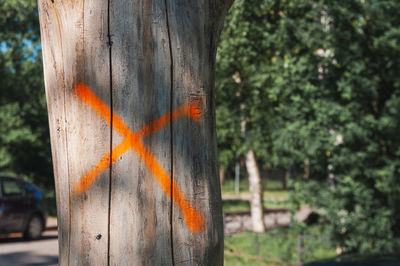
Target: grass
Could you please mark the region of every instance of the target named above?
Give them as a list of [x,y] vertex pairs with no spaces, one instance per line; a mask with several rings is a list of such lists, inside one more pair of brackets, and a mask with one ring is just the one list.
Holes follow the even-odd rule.
[[[230,200],[223,200],[223,206],[222,204],[223,212],[246,211],[250,211],[250,202],[246,200],[232,199],[233,200],[229,199]],[[289,207],[289,202],[285,200],[286,201],[272,201],[264,200],[263,204],[265,209],[272,209],[281,208],[288,209]]]
[[[266,191],[285,191],[282,186],[282,182],[275,180],[267,180],[263,179],[263,189]],[[234,179],[225,179],[224,182],[223,186],[221,188],[222,193],[235,193],[235,183]],[[239,184],[239,192],[248,192],[249,190],[249,186],[248,179],[246,178],[241,178]]]
[[[225,180],[224,184],[221,189],[223,195],[229,195],[230,199],[223,200],[223,212],[244,211],[250,211],[250,205],[249,201],[243,199],[243,197],[249,194],[248,179],[241,179],[239,185],[239,194],[236,194],[234,187],[235,187],[234,180],[230,179]],[[289,204],[287,200],[289,195],[287,190],[282,189],[281,182],[272,180],[264,182],[264,190],[263,194],[264,200],[264,208],[288,208]]]
[[[261,234],[246,233],[230,236],[225,236],[225,265],[233,266],[254,265],[295,265],[298,261],[298,239],[293,229],[287,228],[281,228]],[[306,262],[335,256],[335,250],[328,240],[320,237],[321,238],[304,238],[304,243],[302,256],[304,262]],[[311,234],[317,236],[322,236],[317,227],[311,227],[306,230],[305,234]]]
[[223,200],[223,204],[222,209],[223,207],[223,212],[227,212],[242,211],[246,211],[250,210],[250,203],[249,201],[241,200]]

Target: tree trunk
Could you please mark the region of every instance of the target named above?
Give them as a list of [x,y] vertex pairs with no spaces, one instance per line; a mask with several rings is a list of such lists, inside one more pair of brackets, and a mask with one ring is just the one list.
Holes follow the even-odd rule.
[[240,190],[240,160],[238,155],[236,155],[235,164],[235,194],[238,194]]
[[289,180],[290,176],[290,168],[287,168],[285,172],[285,174],[282,178],[282,189],[285,190],[287,189],[287,180]]
[[223,186],[224,182],[225,173],[225,169],[223,165],[221,164],[219,167],[219,175],[221,188]]
[[251,216],[253,228],[253,231],[259,233],[264,232],[265,228],[264,224],[263,207],[263,193],[261,179],[259,171],[253,150],[251,148],[245,155],[246,166],[248,174],[249,182],[251,197]]
[[[254,232],[261,233],[265,231],[263,209],[263,192],[261,178],[254,152],[251,148],[245,154],[245,162],[248,175],[250,189],[251,199],[250,201],[251,217],[253,229]],[[246,140],[247,138],[246,126],[249,119],[244,119],[241,123],[241,131],[243,139]],[[244,105],[242,105],[242,110],[244,109]]]
[[308,180],[309,179],[310,171],[310,163],[309,159],[305,159],[304,162],[304,173],[303,178],[304,180]]
[[42,39],[44,69],[56,187],[59,227],[60,265],[223,265],[223,235],[221,201],[216,152],[214,93],[214,71],[216,47],[224,16],[232,1],[136,0],[38,0]]

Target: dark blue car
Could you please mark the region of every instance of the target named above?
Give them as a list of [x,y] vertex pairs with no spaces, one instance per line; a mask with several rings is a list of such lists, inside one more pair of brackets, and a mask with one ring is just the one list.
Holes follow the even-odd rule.
[[47,214],[44,202],[44,195],[40,189],[28,182],[15,178],[4,176],[0,176],[0,234],[5,234],[21,232],[23,233],[25,239],[38,239],[41,235],[46,223]]

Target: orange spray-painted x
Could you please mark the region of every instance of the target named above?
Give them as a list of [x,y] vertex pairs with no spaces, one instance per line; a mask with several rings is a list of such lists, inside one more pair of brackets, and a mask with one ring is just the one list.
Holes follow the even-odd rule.
[[[149,136],[161,130],[168,124],[179,118],[187,117],[197,122],[201,117],[200,103],[194,102],[190,104],[185,104],[172,111],[172,113],[168,113],[156,119],[144,126],[141,130],[134,132],[127,126],[119,116],[113,113],[111,118],[111,109],[93,93],[87,85],[80,83],[75,88],[76,95],[85,103],[91,107],[98,114],[124,138],[122,142],[112,149],[112,152],[105,154],[96,166],[95,166],[82,177],[80,181],[75,187],[74,192],[80,194],[86,191],[92,184],[100,173],[105,170],[113,163],[125,153],[131,149],[137,154],[148,169],[158,182],[161,188],[166,195],[172,198],[173,203],[182,211],[186,225],[193,231],[198,232],[202,230],[204,226],[204,220],[201,214],[190,204],[177,184],[173,181],[150,151],[145,146],[142,141],[143,137]],[[173,191],[171,192],[171,181]]]

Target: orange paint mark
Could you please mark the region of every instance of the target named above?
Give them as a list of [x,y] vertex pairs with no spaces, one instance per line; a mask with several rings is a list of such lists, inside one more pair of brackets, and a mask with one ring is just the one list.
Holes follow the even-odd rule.
[[[101,101],[90,89],[86,84],[80,83],[75,89],[76,95],[80,97],[83,101],[94,109],[100,116],[104,118],[109,125],[111,125],[111,111],[108,106]],[[113,128],[117,130],[123,136],[127,135],[132,131],[125,124],[122,120],[118,115],[113,114],[112,119],[113,117]]]
[[[162,129],[168,124],[181,117],[187,117],[195,121],[199,121],[201,117],[201,111],[199,102],[193,102],[190,104],[185,104],[175,110],[171,113],[168,113],[154,120],[134,134],[118,115],[113,114],[112,119],[112,127],[118,131],[125,139],[113,149],[111,153],[104,155],[97,165],[82,177],[79,184],[75,188],[74,193],[79,194],[85,192],[95,180],[100,173],[105,170],[120,157],[130,149],[134,150],[141,159],[158,182],[161,188],[166,195],[172,198],[173,202],[180,208],[183,214],[186,225],[193,231],[198,232],[202,230],[204,226],[204,220],[201,214],[188,202],[180,188],[171,178],[162,167],[150,151],[145,146],[142,141],[142,138],[154,134]],[[76,86],[75,91],[76,95],[84,102],[91,107],[104,119],[111,125],[111,111],[108,106],[101,101],[85,84],[82,83]],[[171,194],[171,181],[173,189]]]
[[130,146],[126,144],[129,143],[129,140],[125,140],[122,142],[113,149],[111,154],[110,152],[103,156],[99,163],[81,178],[80,182],[75,188],[75,192],[76,194],[80,194],[86,191],[91,185],[99,174],[105,170],[110,166],[110,158],[112,153],[111,164],[113,163],[120,157],[130,149]]
[[194,120],[197,121],[199,121],[201,118],[202,113],[201,112],[200,103],[196,101],[197,102],[193,102],[191,106],[189,108],[189,117]]

